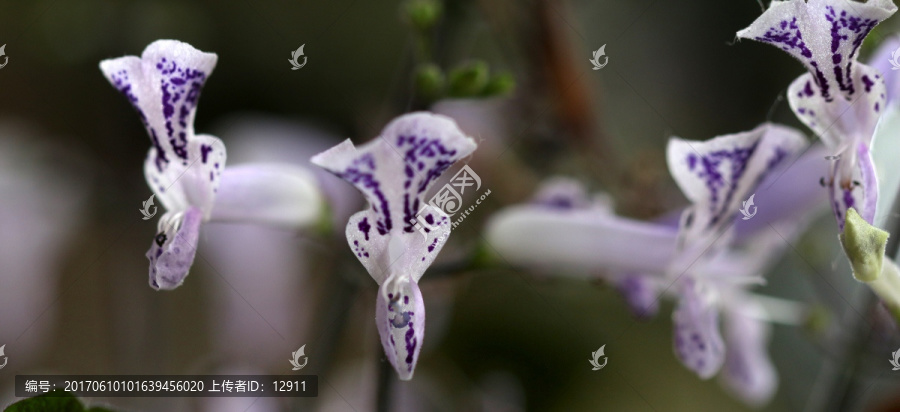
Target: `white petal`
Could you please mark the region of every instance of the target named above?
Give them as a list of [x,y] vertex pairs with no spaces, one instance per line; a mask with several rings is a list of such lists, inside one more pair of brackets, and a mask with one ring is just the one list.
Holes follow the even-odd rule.
[[[348,243],[374,279],[380,283],[395,270],[417,280],[437,255],[450,229],[445,215],[435,209],[426,207],[423,196],[436,179],[457,160],[472,153],[476,146],[475,142],[461,132],[451,118],[422,112],[401,116],[389,124],[378,139],[357,148],[348,140],[314,157],[313,162],[356,186],[369,201],[370,208],[352,216],[347,227]],[[424,218],[424,214],[431,214],[436,227],[424,236],[416,227],[417,215]],[[409,266],[394,264],[402,254]],[[389,249],[391,243],[399,246]]]
[[[804,136],[794,129],[772,124],[764,124],[751,131],[717,137],[707,141],[688,141],[677,138],[670,139],[667,149],[667,158],[670,172],[687,198],[693,202],[693,206],[687,211],[682,223],[683,234],[687,243],[696,244],[698,239],[710,236],[718,236],[719,229],[731,222],[732,218],[742,207],[742,203],[752,195],[763,178],[777,166],[797,154],[806,144]],[[707,242],[700,242],[705,249]]]
[[512,264],[551,270],[555,273],[570,271],[575,273],[590,274],[602,269],[663,273],[674,255],[677,233],[677,228],[618,217],[604,212],[554,209],[537,206],[514,206],[495,213],[486,225],[486,238],[488,243],[501,256]]
[[[149,183],[159,199],[168,210],[185,210],[191,197],[198,196],[203,202],[213,190],[200,190],[196,193],[186,193],[194,190],[179,190],[169,187],[173,184],[185,184],[178,177],[184,169],[202,160],[204,152],[199,149],[205,146],[216,146],[209,138],[194,143],[193,121],[200,92],[217,61],[216,54],[202,52],[185,43],[172,40],[159,40],[147,46],[140,58],[131,56],[101,61],[100,67],[106,77],[135,107],[151,138],[152,146],[145,165],[145,172]],[[211,204],[193,204],[200,207],[208,218]],[[221,167],[224,167],[224,146],[214,148],[223,154]]]
[[151,148],[144,165],[145,179],[168,211],[182,211],[191,206],[198,207],[203,213],[205,221],[209,219],[211,215],[222,173],[225,168],[226,152],[224,144],[218,138],[208,135],[196,135],[188,142],[187,151],[190,161],[186,164],[181,163],[171,164],[160,173],[155,165],[154,156],[155,149]]
[[865,3],[842,0],[790,0],[786,1],[773,1],[768,9],[747,28],[738,32],[738,37],[769,43],[782,49],[801,61],[813,77],[823,97],[830,101],[839,95],[851,101],[859,85],[852,81],[860,45],[871,30],[880,22],[891,16],[898,9],[891,0],[871,0]]
[[799,119],[812,129],[835,154],[857,142],[870,143],[878,121],[886,106],[886,89],[881,74],[875,69],[857,62],[853,75],[853,83],[859,86],[851,99],[842,97],[827,99],[822,95],[821,90],[815,87],[813,77],[809,73],[799,76],[788,88],[788,100],[792,109]]
[[215,204],[212,213],[212,220],[217,221],[258,223],[298,228],[316,224],[324,211],[324,200],[314,175],[309,171],[298,166],[283,164],[249,164],[228,167],[222,175]]

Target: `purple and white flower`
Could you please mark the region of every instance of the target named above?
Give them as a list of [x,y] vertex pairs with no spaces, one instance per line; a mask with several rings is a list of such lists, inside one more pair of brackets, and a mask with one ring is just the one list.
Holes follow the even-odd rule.
[[747,28],[738,32],[736,36],[771,44],[782,49],[801,61],[809,72],[796,79],[788,88],[788,100],[795,114],[819,136],[835,157],[826,181],[831,198],[831,203],[838,225],[842,229],[847,209],[853,207],[858,210],[865,220],[871,223],[875,216],[878,193],[878,185],[870,151],[874,133],[887,104],[887,92],[882,74],[876,69],[856,61],[862,41],[877,24],[891,16],[898,9],[891,0],[871,0],[864,3],[845,0],[790,0],[772,2],[769,8]]
[[[474,140],[462,133],[452,118],[421,112],[404,115],[391,122],[382,132],[380,137],[358,148],[348,140],[312,158],[313,162],[352,184],[364,194],[371,207],[353,215],[348,221],[346,235],[351,249],[376,282],[380,285],[376,306],[376,322],[386,355],[403,380],[411,380],[423,341],[425,316],[423,299],[417,283],[442,248],[450,232],[450,221],[445,212],[428,204],[423,200],[426,192],[443,172],[458,160],[471,154],[477,148]],[[410,223],[418,213],[429,224],[424,237]]]
[[[782,236],[794,234],[798,216],[807,214],[819,199],[815,174],[808,171],[816,163],[803,158],[796,159],[796,170],[788,166],[807,143],[800,132],[783,126],[765,124],[751,131],[718,137],[704,142],[689,141],[674,138],[670,141],[667,155],[670,171],[692,205],[683,212],[680,224],[643,222],[615,216],[604,201],[586,201],[583,194],[557,182],[554,189],[542,189],[534,204],[509,208],[492,217],[487,229],[486,239],[504,259],[516,265],[590,274],[603,270],[625,295],[635,313],[643,315],[654,310],[661,291],[668,289],[679,300],[673,314],[675,352],[684,365],[705,379],[714,376],[727,361],[725,342],[719,330],[719,312],[746,314],[757,300],[747,287],[764,282],[760,275],[784,247]],[[754,193],[767,203],[772,196],[792,206],[791,210],[770,211],[756,222],[735,219],[742,201]],[[756,369],[748,371],[759,389],[747,398],[770,397],[774,389],[773,378]],[[736,347],[747,356],[765,354],[765,339],[756,339],[750,348]],[[753,315],[763,319],[781,317],[777,314],[760,314],[753,311]],[[778,230],[760,230],[771,226]]]
[[215,54],[202,52],[185,43],[172,40],[159,40],[148,45],[141,57],[129,56],[101,61],[100,68],[112,85],[127,97],[136,110],[150,137],[152,146],[144,163],[144,173],[149,186],[167,212],[159,219],[158,230],[147,256],[150,262],[149,283],[155,289],[173,289],[179,286],[187,275],[195,257],[201,223],[210,220],[239,221],[300,227],[314,223],[323,209],[322,198],[309,171],[294,166],[262,164],[225,168],[226,152],[223,142],[212,135],[195,135],[193,123],[200,92],[218,60]]

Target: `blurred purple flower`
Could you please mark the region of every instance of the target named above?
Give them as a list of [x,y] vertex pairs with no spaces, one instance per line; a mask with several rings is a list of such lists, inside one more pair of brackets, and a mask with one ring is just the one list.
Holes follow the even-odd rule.
[[878,186],[870,150],[875,129],[886,107],[888,92],[879,70],[856,61],[860,46],[867,35],[877,24],[891,16],[898,9],[891,0],[871,0],[865,3],[836,0],[791,0],[787,1],[773,1],[768,9],[747,28],[738,32],[736,36],[776,45],[802,62],[808,71],[791,84],[787,93],[790,105],[797,117],[816,133],[837,158],[833,162],[827,181],[831,198],[831,203],[839,228],[843,228],[845,213],[851,207],[856,208],[867,222],[873,222],[877,206]]
[[202,52],[185,43],[172,40],[159,40],[148,45],[141,57],[131,56],[101,61],[100,67],[106,77],[134,106],[151,139],[152,146],[144,163],[145,176],[156,197],[168,211],[159,219],[158,232],[148,253],[150,284],[154,289],[173,289],[179,286],[187,275],[195,257],[201,223],[210,220],[241,221],[299,227],[314,223],[322,211],[322,198],[310,173],[300,168],[282,165],[246,165],[225,169],[226,153],[224,144],[215,136],[194,134],[193,123],[200,92],[217,61],[216,54]]
[[[765,124],[751,131],[718,137],[704,142],[689,141],[673,138],[668,145],[667,155],[670,171],[692,205],[683,211],[678,229],[671,222],[649,223],[614,216],[607,201],[587,201],[583,193],[554,181],[555,188],[541,189],[534,205],[509,208],[492,217],[487,230],[487,240],[506,260],[519,265],[542,265],[557,271],[571,269],[587,273],[606,268],[638,315],[650,312],[656,304],[658,291],[670,284],[679,301],[673,315],[675,327],[674,345],[676,356],[704,380],[715,375],[726,361],[724,341],[719,331],[719,311],[745,312],[745,303],[754,301],[746,286],[763,282],[759,274],[785,246],[781,235],[796,232],[800,214],[807,214],[818,199],[809,187],[816,188],[815,178],[805,171],[790,171],[792,165],[809,169],[814,163],[802,158],[793,160],[806,143],[800,132],[782,126]],[[743,200],[758,190],[756,197],[784,196],[779,200],[794,212],[780,211],[766,218],[784,218],[740,230],[734,229],[744,221],[735,218]],[[759,230],[770,225],[777,230]],[[744,245],[740,250],[732,247],[737,243]]]
[[[443,211],[425,203],[422,198],[438,177],[456,161],[471,154],[476,148],[475,141],[462,133],[451,118],[424,112],[401,116],[387,125],[380,137],[358,148],[348,140],[314,157],[313,162],[354,185],[369,201],[372,208],[353,214],[346,227],[347,241],[354,253],[380,287],[376,305],[376,322],[386,355],[403,380],[411,380],[424,335],[424,303],[417,283],[445,243],[450,231],[449,217]],[[410,222],[420,215],[429,224],[424,237]]]
[[758,406],[767,402],[773,396],[778,384],[777,372],[768,355],[766,348],[769,338],[770,325],[752,314],[761,314],[764,310],[756,306],[753,302],[747,301],[742,303],[743,311],[726,311],[724,320],[726,333],[725,340],[727,347],[725,362],[720,376],[725,387],[749,405]]

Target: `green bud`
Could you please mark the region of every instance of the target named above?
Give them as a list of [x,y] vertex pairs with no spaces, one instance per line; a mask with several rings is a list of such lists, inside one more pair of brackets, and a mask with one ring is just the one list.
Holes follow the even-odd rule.
[[483,91],[483,96],[498,96],[510,94],[515,88],[515,80],[512,74],[508,72],[504,72],[491,76],[491,78]]
[[452,70],[449,75],[449,95],[452,97],[473,97],[481,95],[488,83],[489,73],[489,67],[484,61],[473,61],[460,66]]
[[436,0],[410,0],[401,7],[406,21],[408,21],[412,27],[419,31],[426,31],[432,28],[436,24],[440,17],[442,12],[442,6],[440,2]]
[[442,95],[445,85],[445,77],[443,71],[435,64],[428,63],[421,65],[416,69],[415,80],[416,90],[419,95],[427,100],[435,100]]
[[864,282],[872,282],[877,280],[882,271],[883,259],[889,233],[871,225],[858,214],[854,208],[847,209],[843,233],[838,236],[844,251],[850,261],[854,277],[858,280]]

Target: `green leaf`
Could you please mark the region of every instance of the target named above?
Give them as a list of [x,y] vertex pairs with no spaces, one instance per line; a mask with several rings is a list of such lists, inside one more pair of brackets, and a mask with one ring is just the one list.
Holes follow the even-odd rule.
[[19,401],[7,407],[3,412],[114,412],[113,410],[101,407],[94,407],[86,409],[78,398],[69,392],[58,389],[53,391]]
[[84,412],[85,408],[79,400],[70,393],[60,389],[16,402],[5,409],[4,412]]

